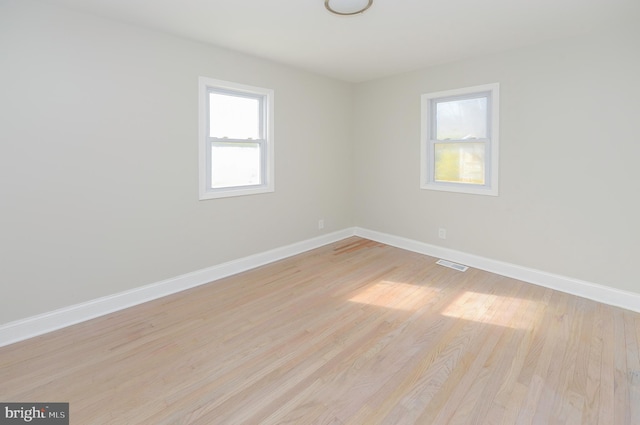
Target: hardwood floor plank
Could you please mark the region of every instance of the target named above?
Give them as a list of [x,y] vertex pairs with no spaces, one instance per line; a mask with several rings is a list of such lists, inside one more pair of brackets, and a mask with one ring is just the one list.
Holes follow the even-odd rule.
[[511,393],[511,396],[504,408],[504,415],[502,421],[502,425],[511,425],[519,423],[518,418],[522,409],[524,408],[527,395],[529,391],[529,387],[524,385],[519,382],[516,382]]
[[580,338],[583,325],[584,316],[583,312],[587,300],[576,298],[572,298],[574,311],[570,313],[570,317],[576,317],[568,322],[569,326],[564,354],[559,362],[561,365],[560,369],[553,372],[557,374],[557,384],[553,391],[547,392],[552,407],[549,418],[549,424],[564,424],[569,421],[574,420],[577,415],[577,411],[581,412],[584,401],[583,397],[571,391],[571,384],[576,373],[577,357],[580,350],[580,346],[584,344]]
[[[492,353],[483,366],[487,378],[483,385],[479,379],[473,384],[482,395],[475,398],[475,405],[467,423],[472,424],[499,423],[502,415],[493,417],[491,413],[500,392],[505,389],[504,385],[509,381],[509,376],[514,376],[513,367],[521,366],[520,357],[516,354],[531,341],[526,337],[530,334],[522,326],[536,315],[540,303],[526,301],[536,299],[536,294],[541,293],[539,288],[529,287],[528,291],[529,297],[515,301],[512,305],[516,310],[508,328],[503,330],[501,338],[496,345]],[[464,404],[471,405],[474,400],[470,400]],[[501,408],[502,414],[504,414],[504,408]]]
[[625,340],[627,360],[629,393],[629,408],[627,411],[627,423],[640,423],[640,339],[638,339],[638,332],[640,328],[634,320],[635,315],[627,311],[624,312],[625,335]]
[[585,299],[580,308],[581,314],[581,328],[577,337],[579,342],[576,348],[575,366],[573,376],[568,389],[574,394],[578,394],[585,398],[587,397],[587,386],[589,362],[589,358],[591,350],[591,341],[594,328],[594,317],[596,314],[597,305]]
[[585,423],[592,424],[597,424],[600,410],[601,387],[600,378],[603,365],[602,364],[603,351],[605,350],[603,335],[603,313],[601,305],[597,305],[594,314],[594,324],[593,331],[590,343],[589,365],[587,371],[586,402],[584,416]]
[[546,371],[545,384],[540,397],[534,418],[532,423],[558,423],[558,418],[553,416],[558,413],[566,402],[563,397],[566,393],[567,377],[572,375],[575,367],[575,355],[577,330],[580,324],[578,320],[572,320],[576,315],[576,305],[580,300],[575,297],[569,297],[563,293],[562,298],[566,300],[565,309],[557,312],[558,327],[554,339],[554,347],[550,362]]
[[530,361],[529,356],[534,346],[534,342],[542,339],[536,338],[541,330],[544,329],[545,317],[549,317],[546,313],[548,309],[549,301],[553,293],[550,289],[540,289],[538,297],[532,299],[533,312],[520,323],[520,328],[524,334],[523,338],[516,351],[511,354],[509,366],[501,383],[501,387],[495,397],[495,403],[505,408],[505,409],[513,404],[513,394],[519,379],[523,378],[526,361]]
[[[614,423],[619,424],[623,424],[628,422],[630,418],[630,409],[626,408],[630,405],[630,387],[628,377],[629,370],[627,364],[627,350],[614,350]],[[615,346],[626,347],[625,327],[623,311],[616,309],[613,311],[614,327],[614,341]]]
[[600,369],[600,405],[598,411],[598,424],[604,425],[607,424],[615,424],[614,405],[615,407],[615,351],[609,348],[614,347],[615,335],[615,330],[614,319],[612,316],[612,309],[607,306],[601,306],[601,310],[603,319],[603,340],[602,365]]
[[562,339],[560,338],[567,312],[567,307],[569,300],[566,294],[554,293],[551,301],[555,307],[545,316],[546,322],[546,327],[538,329],[539,338],[536,342],[538,346],[535,351],[529,352],[534,356],[525,363],[531,370],[532,375],[530,382],[523,382],[530,388],[518,417],[518,424],[541,423],[551,406],[540,405],[540,400],[544,401],[548,400],[543,395],[550,389],[544,385],[549,374],[549,370],[552,364],[554,352],[557,346],[560,351],[563,345]]

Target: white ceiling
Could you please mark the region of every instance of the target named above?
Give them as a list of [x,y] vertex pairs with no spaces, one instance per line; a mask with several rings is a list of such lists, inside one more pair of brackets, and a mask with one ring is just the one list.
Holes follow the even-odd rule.
[[59,4],[269,59],[347,81],[359,82],[438,64],[576,35],[640,17],[640,0],[374,0],[373,6],[364,14],[351,17],[334,16],[325,10],[323,0],[40,0],[47,3]]

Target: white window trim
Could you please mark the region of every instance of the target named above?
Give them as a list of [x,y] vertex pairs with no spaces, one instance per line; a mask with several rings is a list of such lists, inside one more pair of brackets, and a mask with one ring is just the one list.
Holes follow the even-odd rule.
[[[498,196],[499,192],[498,184],[499,180],[499,83],[489,84],[424,94],[421,97],[421,162],[420,185],[421,189],[444,191],[462,193]],[[433,156],[431,139],[433,122],[432,113],[433,100],[450,97],[478,94],[484,92],[489,92],[491,99],[488,110],[489,116],[489,137],[486,142],[489,153],[486,158],[485,171],[485,185],[463,183],[447,183],[434,181],[434,160]]]
[[[274,90],[204,77],[199,77],[199,199],[204,200],[267,193],[275,191],[274,178]],[[210,171],[207,158],[209,151],[209,144],[207,135],[208,125],[208,112],[207,101],[209,88],[214,88],[218,90],[224,90],[264,96],[264,106],[263,117],[265,128],[264,135],[266,147],[263,159],[263,164],[266,168],[264,175],[265,180],[262,184],[254,186],[244,186],[212,189],[209,184],[210,178]]]

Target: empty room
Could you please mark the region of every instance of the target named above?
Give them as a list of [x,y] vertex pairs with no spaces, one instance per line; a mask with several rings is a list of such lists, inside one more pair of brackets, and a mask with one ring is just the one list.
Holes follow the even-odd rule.
[[638,0],[422,0],[0,0],[0,424],[259,424],[640,424],[640,275],[635,267],[640,255],[640,29]]

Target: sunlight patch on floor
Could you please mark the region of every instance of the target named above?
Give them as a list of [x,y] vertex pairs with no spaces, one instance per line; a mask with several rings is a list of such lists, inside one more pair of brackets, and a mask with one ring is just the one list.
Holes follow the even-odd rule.
[[383,280],[368,287],[349,299],[349,301],[388,308],[410,311],[415,311],[423,305],[423,300],[439,292],[434,288],[386,280]]
[[449,317],[512,328],[513,329],[528,329],[531,325],[531,320],[530,313],[534,304],[531,300],[514,297],[469,291],[465,291],[440,314]]

